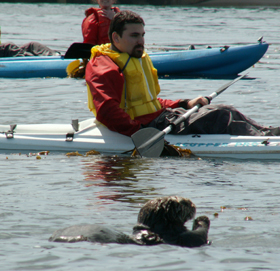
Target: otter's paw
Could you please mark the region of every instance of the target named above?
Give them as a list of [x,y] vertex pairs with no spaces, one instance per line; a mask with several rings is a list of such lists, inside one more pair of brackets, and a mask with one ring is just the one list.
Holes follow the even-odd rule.
[[210,225],[210,221],[208,217],[206,216],[202,216],[198,217],[194,220],[193,225],[193,230],[195,230],[199,228],[200,227],[201,227],[209,229]]

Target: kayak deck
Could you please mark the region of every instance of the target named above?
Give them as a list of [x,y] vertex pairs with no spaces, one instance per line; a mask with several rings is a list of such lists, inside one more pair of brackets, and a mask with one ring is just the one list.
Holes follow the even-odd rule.
[[[15,127],[8,125],[0,125],[0,151],[6,153],[13,151],[58,151],[67,152],[74,151],[85,152],[91,150],[95,150],[104,153],[115,153],[120,154],[134,149],[134,145],[131,138],[111,131],[101,124],[97,122],[93,118],[78,123],[78,129],[74,129],[75,125],[69,124],[42,124],[18,125]],[[217,157],[247,159],[280,159],[280,136],[269,137],[265,136],[235,136],[223,134],[224,135],[172,135],[168,134],[165,138],[168,142],[181,148],[191,150],[193,154],[199,157]]]
[[[170,51],[158,53],[151,53],[149,54],[154,66],[157,70],[159,76],[173,75],[174,76],[191,76],[214,77],[236,76],[239,73],[253,66],[265,53],[270,45],[264,42],[260,42],[256,44],[232,47],[227,46],[218,48],[202,49],[174,51]],[[77,59],[66,59],[62,56],[37,56],[32,57],[12,57],[0,58],[0,77],[5,78],[59,77],[67,77],[66,69],[68,65]]]
[[167,74],[172,75],[199,76],[214,77],[236,75],[254,65],[266,52],[269,46],[266,42],[256,44],[243,46],[214,48],[183,51],[172,52],[156,53],[150,55],[154,65],[157,69],[159,75],[163,75]]

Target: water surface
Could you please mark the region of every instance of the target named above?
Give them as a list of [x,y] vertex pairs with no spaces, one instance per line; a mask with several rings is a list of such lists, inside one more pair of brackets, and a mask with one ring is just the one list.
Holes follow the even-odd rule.
[[[278,270],[280,247],[280,204],[279,161],[248,161],[221,159],[180,159],[176,158],[146,159],[101,155],[90,157],[68,157],[63,153],[52,153],[39,159],[33,156],[16,153],[0,153],[1,180],[0,185],[1,218],[0,231],[1,246],[0,253],[0,270],[168,270]],[[249,69],[249,79],[241,80],[217,98],[214,102],[231,104],[260,123],[279,126],[279,70],[280,66],[279,9],[235,9],[134,6],[121,6],[121,10],[129,8],[143,15],[146,23],[146,46],[148,51],[187,48],[191,43],[197,47],[252,44],[261,36],[270,44],[269,50],[258,64]],[[152,247],[142,247],[130,245],[80,243],[72,244],[49,243],[48,239],[55,229],[81,223],[98,223],[109,225],[129,234],[136,221],[139,209],[149,199],[167,195],[177,195],[190,198],[197,205],[197,215],[208,215],[211,220],[209,236],[213,245],[192,249],[163,245]],[[87,108],[86,86],[83,80],[51,78],[45,79],[0,79],[0,111],[2,124],[47,123],[68,123],[77,118],[81,120],[93,117]],[[2,42],[21,44],[31,41],[38,41],[64,53],[72,42],[82,41],[80,25],[87,5],[11,4],[0,3]],[[226,79],[217,80],[196,78],[184,78],[179,80],[160,79],[161,97],[173,99],[194,97],[211,93],[230,80]],[[191,221],[186,225],[191,229]]]

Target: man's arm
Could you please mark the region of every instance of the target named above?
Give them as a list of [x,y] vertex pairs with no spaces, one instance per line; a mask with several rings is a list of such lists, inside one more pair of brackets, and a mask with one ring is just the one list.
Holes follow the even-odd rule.
[[94,45],[98,44],[98,32],[99,26],[98,21],[96,18],[96,16],[97,12],[93,12],[93,11],[83,20],[82,25],[82,32],[84,40],[83,42],[85,43],[89,43]]
[[165,99],[157,98],[160,103],[163,109],[164,108],[175,108],[180,107],[179,104],[180,100],[174,100],[176,101]]

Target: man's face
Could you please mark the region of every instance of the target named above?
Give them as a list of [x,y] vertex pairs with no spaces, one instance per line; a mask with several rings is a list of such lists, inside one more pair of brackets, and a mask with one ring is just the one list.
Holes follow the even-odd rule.
[[144,50],[144,45],[145,41],[144,36],[145,35],[144,26],[141,24],[126,24],[121,38],[116,32],[113,33],[113,37],[114,45],[120,52],[127,53],[132,57],[139,58],[141,58],[142,55]]
[[116,0],[99,0],[97,1],[101,9],[104,9],[111,8],[115,1]]

